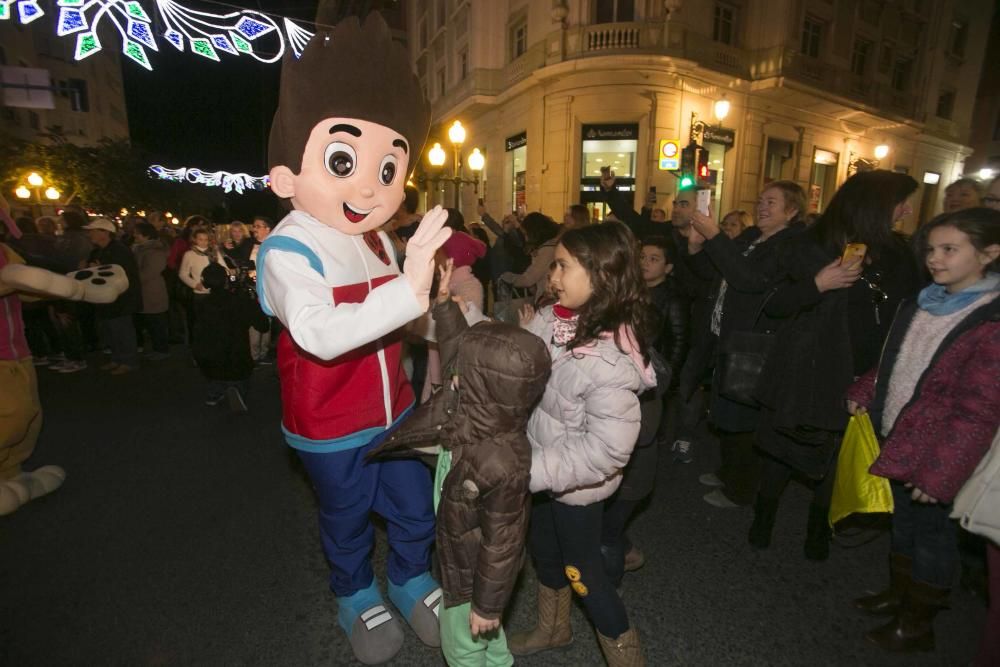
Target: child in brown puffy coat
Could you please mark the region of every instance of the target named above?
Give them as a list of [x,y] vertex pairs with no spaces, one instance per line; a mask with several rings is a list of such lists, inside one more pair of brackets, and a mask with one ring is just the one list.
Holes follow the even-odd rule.
[[548,381],[551,362],[542,340],[519,327],[485,320],[470,327],[459,304],[451,299],[447,289],[450,268],[443,273],[434,312],[445,380],[442,389],[418,409],[372,457],[437,453],[434,498],[437,515],[436,537],[444,599],[440,620],[442,650],[449,665],[513,665],[500,621],[519,571],[528,522],[531,450],[525,433],[527,422]]

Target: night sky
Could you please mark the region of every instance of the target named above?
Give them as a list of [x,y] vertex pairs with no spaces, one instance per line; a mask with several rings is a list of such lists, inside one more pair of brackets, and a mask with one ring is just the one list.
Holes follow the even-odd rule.
[[[248,56],[220,55],[221,62],[215,62],[186,52],[180,53],[161,41],[160,51],[149,54],[154,69],[151,73],[123,57],[122,65],[131,139],[134,145],[149,153],[154,161],[170,168],[195,167],[208,171],[222,170],[262,175],[266,172],[266,144],[271,121],[277,102],[280,62],[265,65]],[[231,3],[241,7],[289,17],[311,30],[317,2],[294,3],[261,1]],[[246,195],[231,195],[226,198],[232,216],[244,219],[256,213],[278,214],[277,199],[269,193]],[[196,9],[224,13],[227,7],[190,1],[184,4]]]

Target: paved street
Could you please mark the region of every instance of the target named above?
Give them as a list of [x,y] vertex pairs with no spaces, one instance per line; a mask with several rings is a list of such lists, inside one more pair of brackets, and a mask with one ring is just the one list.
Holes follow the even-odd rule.
[[[69,478],[60,490],[0,520],[0,665],[350,665],[351,651],[335,623],[335,603],[326,583],[328,571],[320,549],[311,487],[280,437],[278,388],[273,369],[258,370],[245,417],[202,405],[203,384],[196,370],[175,350],[175,359],[128,376],[109,377],[92,370],[70,376],[39,370],[46,426],[31,466],[60,464]],[[701,451],[694,465],[680,466],[661,459],[657,492],[649,510],[634,523],[631,534],[647,555],[647,566],[625,578],[624,600],[644,642],[649,665],[966,665],[973,655],[984,613],[982,601],[956,589],[951,610],[939,615],[936,654],[894,658],[866,645],[861,635],[873,622],[851,609],[850,598],[884,582],[887,537],[853,551],[835,547],[827,564],[808,563],[800,554],[809,495],[800,487],[791,488],[781,511],[774,547],[755,554],[744,541],[751,510],[718,510],[702,502],[697,475],[712,468],[711,457]],[[597,643],[579,607],[572,612],[576,639],[569,648],[519,661],[522,665],[602,665]],[[522,629],[533,620],[533,576],[525,571],[506,625]],[[393,665],[441,665],[437,651],[423,647],[408,630],[407,643]]]

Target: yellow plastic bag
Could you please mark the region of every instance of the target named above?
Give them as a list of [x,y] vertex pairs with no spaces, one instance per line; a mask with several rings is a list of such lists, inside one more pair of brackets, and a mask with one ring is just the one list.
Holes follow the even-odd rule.
[[831,525],[854,513],[891,513],[894,508],[889,479],[870,474],[869,469],[881,452],[869,415],[865,413],[859,416],[852,416],[845,433],[839,454],[829,517]]

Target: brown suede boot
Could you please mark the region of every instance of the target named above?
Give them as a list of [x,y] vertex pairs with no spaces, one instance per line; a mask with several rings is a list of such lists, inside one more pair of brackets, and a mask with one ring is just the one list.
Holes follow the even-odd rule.
[[912,581],[911,573],[912,561],[910,557],[893,552],[890,556],[890,580],[889,587],[881,592],[854,600],[855,607],[869,614],[877,616],[888,616],[895,615],[900,607],[901,601],[907,592]]
[[572,642],[572,633],[570,625],[570,609],[572,594],[569,585],[559,589],[552,589],[539,584],[538,597],[538,615],[536,628],[528,631],[509,634],[507,639],[508,647],[513,655],[522,656],[530,655],[540,651],[565,646]]
[[935,587],[919,581],[912,581],[896,615],[889,623],[866,634],[866,638],[883,649],[892,652],[934,651],[933,619],[938,612],[946,607],[950,589]]
[[599,642],[608,667],[645,667],[646,663],[642,651],[637,630],[633,627],[615,639],[608,638],[598,632]]

